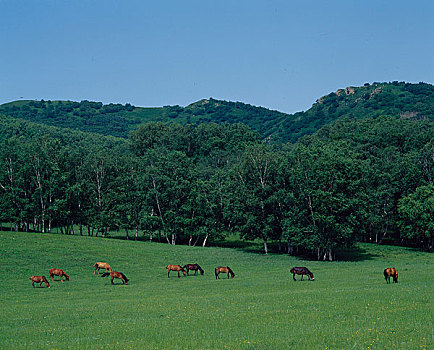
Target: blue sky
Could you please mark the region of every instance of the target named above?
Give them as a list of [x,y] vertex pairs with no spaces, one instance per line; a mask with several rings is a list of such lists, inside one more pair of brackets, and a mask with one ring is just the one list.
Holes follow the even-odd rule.
[[309,108],[316,99],[340,88],[362,85],[366,82],[383,81],[434,82],[434,1],[370,1],[240,1],[232,0],[136,1],[86,0],[78,1],[48,0],[42,1],[0,0],[0,103],[19,99],[84,100],[132,104],[139,106],[187,105],[200,99],[209,97],[243,102],[291,113]]

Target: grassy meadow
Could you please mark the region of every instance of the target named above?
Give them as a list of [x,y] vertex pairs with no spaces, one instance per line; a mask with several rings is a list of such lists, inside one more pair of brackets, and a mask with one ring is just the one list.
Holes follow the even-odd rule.
[[[0,232],[0,269],[2,276],[0,287],[0,349],[7,349],[255,349],[434,349],[433,330],[434,263],[431,254],[407,248],[361,244],[355,253],[348,253],[346,261],[328,262],[306,261],[292,256],[271,254],[267,256],[241,249],[171,246],[164,244],[50,234]],[[130,280],[129,285],[110,285],[110,278],[94,277],[92,265],[97,261],[108,261],[115,271],[122,271]],[[30,275],[48,275],[51,267],[63,268],[70,276],[70,282],[61,283],[58,277],[48,288],[32,288]],[[206,275],[177,278],[174,272],[167,278],[166,264],[183,264],[196,262],[203,267]],[[315,281],[293,281],[288,271],[291,266],[306,266],[315,274]],[[237,276],[233,279],[215,279],[213,268],[218,265],[229,265]],[[390,266],[397,267],[400,283],[387,285],[383,276],[383,269]]]

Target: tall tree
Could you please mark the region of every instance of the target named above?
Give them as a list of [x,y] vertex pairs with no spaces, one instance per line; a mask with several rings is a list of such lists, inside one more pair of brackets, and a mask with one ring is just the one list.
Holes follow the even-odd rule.
[[399,212],[399,224],[402,236],[413,240],[414,241],[418,240],[422,242],[423,246],[429,250],[434,249],[434,185],[428,184],[430,185],[418,187],[415,192],[403,198],[399,202],[398,210]]

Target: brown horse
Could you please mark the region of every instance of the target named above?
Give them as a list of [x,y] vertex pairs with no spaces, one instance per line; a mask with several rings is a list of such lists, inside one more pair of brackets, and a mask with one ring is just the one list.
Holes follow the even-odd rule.
[[234,279],[235,275],[234,273],[229,266],[223,267],[219,266],[215,268],[215,275],[218,280],[220,272],[221,273],[227,273],[227,277],[229,278],[229,274],[230,274],[232,279],[233,277]]
[[294,281],[296,281],[295,274],[301,275],[301,280],[303,280],[303,276],[305,275],[309,276],[309,279],[314,280],[314,275],[305,267],[294,267],[290,269],[290,273],[294,275],[293,276]]
[[170,271],[177,271],[178,273],[178,278],[180,277],[179,272],[182,271],[184,275],[185,276],[186,276],[186,272],[183,267],[182,267],[179,265],[169,265],[166,267],[168,270],[168,277],[170,277]]
[[66,281],[69,281],[69,275],[68,275],[61,269],[60,269],[53,268],[49,270],[50,276],[49,275],[49,280],[54,280],[54,275],[59,276],[60,276],[61,280],[62,283],[63,281],[63,276],[65,276]]
[[128,284],[129,279],[121,272],[119,272],[113,271],[110,267],[110,272],[107,272],[103,273],[101,277],[105,277],[109,275],[111,276],[111,282],[112,286],[114,284],[113,282],[114,278],[117,278],[122,280],[123,284]]
[[99,271],[102,267],[102,269],[106,269],[108,273],[111,269],[111,268],[109,264],[104,262],[97,262],[92,266],[95,267],[94,274],[95,276],[95,273],[98,269],[98,273],[99,275]]
[[387,268],[384,270],[384,274],[386,281],[386,283],[390,284],[390,278],[392,275],[393,281],[393,283],[398,283],[398,274],[395,268]]
[[197,264],[187,264],[183,266],[183,269],[186,269],[188,276],[189,271],[191,270],[195,271],[194,275],[196,276],[200,270],[201,275],[204,275],[204,270]]
[[42,284],[43,283],[45,282],[47,287],[50,288],[49,282],[47,280],[45,276],[31,276],[30,279],[32,281],[32,285],[34,289],[35,288],[34,284],[35,282],[40,284],[40,288]]

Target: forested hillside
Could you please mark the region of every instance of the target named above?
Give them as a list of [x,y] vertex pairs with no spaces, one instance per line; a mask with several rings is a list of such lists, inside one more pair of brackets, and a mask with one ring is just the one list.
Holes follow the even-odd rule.
[[130,132],[136,129],[138,125],[152,121],[161,121],[181,124],[222,123],[242,123],[259,132],[262,138],[275,143],[284,142],[296,142],[301,136],[313,134],[325,125],[344,117],[357,118],[377,117],[386,115],[401,118],[434,120],[434,89],[432,85],[424,83],[412,84],[401,82],[366,84],[362,87],[348,87],[329,94],[317,100],[309,110],[292,114],[283,113],[238,102],[222,101],[210,98],[199,101],[185,107],[177,106],[166,106],[159,108],[151,108],[135,107],[129,104],[112,104],[104,105],[99,102],[83,101],[79,102],[65,101],[18,101],[0,105],[0,114],[31,121],[36,123],[127,138]]
[[267,253],[270,243],[286,253],[307,252],[319,259],[333,259],[336,248],[350,246],[359,240],[381,243],[390,242],[433,248],[434,180],[434,125],[429,118],[398,118],[391,116],[358,118],[344,118],[293,144],[276,144],[263,141],[257,132],[242,124],[210,123],[180,125],[176,123],[150,122],[137,127],[127,139],[47,126],[5,116],[0,118],[0,222],[11,223],[15,230],[53,232],[108,236],[111,230],[124,229],[128,238],[144,235],[149,239],[175,244],[206,245],[211,239],[237,234],[247,240],[260,239]]

